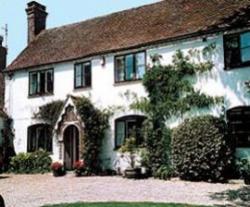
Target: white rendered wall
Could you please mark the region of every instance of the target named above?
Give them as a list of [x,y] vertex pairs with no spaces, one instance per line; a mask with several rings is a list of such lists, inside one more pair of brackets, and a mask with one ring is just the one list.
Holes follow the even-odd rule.
[[[37,111],[38,107],[54,100],[65,100],[68,94],[79,96],[83,95],[89,97],[98,107],[103,108],[110,106],[124,106],[124,111],[119,111],[110,119],[111,130],[107,132],[107,136],[103,141],[103,145],[102,158],[105,164],[111,166],[116,156],[116,152],[114,152],[114,120],[119,117],[126,115],[139,114],[139,112],[128,110],[129,100],[121,96],[127,91],[135,92],[138,96],[145,96],[146,94],[141,82],[140,81],[128,83],[118,84],[114,83],[114,53],[106,56],[106,63],[104,67],[101,66],[102,57],[95,57],[91,59],[92,65],[92,88],[86,89],[74,90],[74,62],[70,62],[51,65],[34,69],[41,69],[54,68],[54,95],[42,97],[32,98],[28,98],[28,71],[21,71],[15,73],[11,80],[6,77],[6,100],[5,105],[10,116],[14,119],[15,139],[14,143],[16,152],[25,152],[27,149],[27,127],[37,122],[32,118],[34,112]],[[191,49],[201,49],[213,42],[216,42],[216,52],[213,58],[215,66],[212,71],[200,77],[195,85],[196,88],[210,95],[219,96],[224,96],[227,109],[237,106],[244,105],[249,105],[249,95],[244,87],[244,82],[250,79],[250,68],[237,69],[230,71],[224,71],[224,64],[223,38],[222,35],[209,38],[205,43],[200,39],[191,41],[181,42],[174,44],[164,45],[152,48],[146,50],[148,64],[150,61],[150,55],[157,53],[163,55],[162,63],[165,64],[171,63],[172,57],[176,50],[180,49],[186,52]],[[58,160],[58,151],[57,140],[53,139],[53,159]],[[216,109],[211,112],[216,115],[220,111]],[[171,126],[177,125],[173,122]]]

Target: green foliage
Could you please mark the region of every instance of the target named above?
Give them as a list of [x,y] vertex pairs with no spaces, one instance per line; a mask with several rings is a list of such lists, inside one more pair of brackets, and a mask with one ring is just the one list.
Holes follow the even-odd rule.
[[105,112],[98,109],[93,105],[89,99],[85,97],[80,97],[82,98],[76,98],[75,101],[76,107],[79,114],[80,115],[85,127],[84,130],[84,134],[83,139],[82,141],[84,146],[82,150],[82,158],[84,161],[86,165],[86,170],[90,173],[96,173],[98,172],[100,168],[98,158],[100,150],[102,139],[104,138],[106,129],[109,127],[109,113],[105,113]]
[[35,118],[41,119],[49,123],[53,126],[54,126],[62,110],[64,103],[63,101],[59,100],[58,101],[54,101],[39,107],[39,111],[36,113],[34,115]]
[[241,177],[250,179],[250,158],[243,158],[239,160],[237,160],[236,164],[239,172],[241,176]]
[[198,90],[195,90],[193,86],[196,77],[200,74],[209,71],[211,71],[214,65],[210,60],[212,56],[212,52],[216,49],[216,44],[212,44],[202,50],[202,51],[194,49],[189,51],[186,56],[182,51],[178,50],[173,57],[173,63],[165,66],[161,65],[161,56],[156,54],[151,57],[152,58],[153,66],[145,73],[143,80],[143,84],[147,92],[148,96],[147,98],[138,98],[135,94],[133,103],[130,105],[131,109],[135,109],[140,110],[148,115],[149,120],[144,129],[146,142],[146,147],[149,153],[148,158],[153,175],[157,177],[161,171],[171,165],[171,150],[170,145],[171,135],[170,130],[165,127],[165,122],[173,116],[180,116],[188,112],[194,108],[207,108],[214,104],[223,103],[223,97],[212,97],[205,94]]
[[10,161],[11,159],[15,154],[13,140],[14,142],[14,135],[12,125],[13,120],[12,119],[8,117],[4,117],[4,126],[0,133],[3,139],[2,143],[0,146],[0,170],[7,171],[9,168]]
[[155,177],[163,180],[167,180],[171,178],[173,174],[173,170],[170,165],[164,165],[160,166],[160,168],[158,168],[155,174]]
[[191,119],[187,119],[173,131],[172,138],[172,154],[173,164],[175,169],[180,177],[185,180],[198,181],[224,181],[227,177],[227,173],[232,163],[232,143],[230,139],[225,135],[226,131],[226,125],[224,120],[209,115],[202,117],[198,117]]
[[147,160],[148,166],[150,166],[150,170],[151,170],[154,177],[158,177],[156,176],[160,174],[156,171],[162,166],[166,166],[170,165],[170,149],[171,135],[171,131],[163,124],[159,127],[154,127],[152,123],[154,122],[151,120],[147,120],[144,124],[144,130],[145,146],[148,152],[147,154],[147,158],[143,158]]
[[132,154],[136,152],[137,148],[136,143],[136,139],[132,137],[131,138],[127,138],[124,145],[121,147],[119,151],[123,153],[128,152]]
[[10,172],[21,174],[26,174],[41,173],[45,173],[50,171],[50,166],[52,161],[48,152],[41,150],[31,153],[20,153],[12,158],[10,164]]
[[[173,58],[173,65],[162,66],[161,64],[154,64],[153,67],[148,70],[143,79],[143,83],[148,93],[149,105],[147,108],[149,111],[153,111],[154,116],[160,117],[165,119],[165,120],[169,118],[173,115],[181,115],[195,107],[201,108],[208,107],[213,104],[218,103],[218,97],[211,97],[199,91],[195,91],[191,81],[193,76],[197,75],[206,71],[210,71],[214,65],[210,61],[202,62],[197,63],[193,61],[191,55],[184,55],[182,51],[177,51]],[[140,106],[137,100],[136,106],[140,107]]]

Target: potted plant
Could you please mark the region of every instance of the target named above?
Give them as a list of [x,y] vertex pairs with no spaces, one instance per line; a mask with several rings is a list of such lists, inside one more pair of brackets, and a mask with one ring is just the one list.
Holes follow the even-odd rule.
[[124,145],[121,147],[120,152],[123,153],[123,156],[127,156],[127,162],[128,160],[130,166],[129,167],[125,169],[124,176],[127,178],[139,178],[141,174],[141,168],[135,166],[136,158],[137,155],[136,154],[137,149],[136,144],[136,139],[134,138],[127,138]]
[[82,176],[85,171],[86,170],[84,161],[80,160],[82,161],[76,161],[74,164],[74,171],[76,176]]
[[245,159],[240,159],[242,160],[238,161],[238,166],[240,175],[242,176],[246,185],[250,185],[250,159],[246,158],[243,158]]
[[66,174],[63,164],[59,162],[55,162],[51,164],[51,169],[53,173],[54,176],[56,177],[60,176],[64,176]]

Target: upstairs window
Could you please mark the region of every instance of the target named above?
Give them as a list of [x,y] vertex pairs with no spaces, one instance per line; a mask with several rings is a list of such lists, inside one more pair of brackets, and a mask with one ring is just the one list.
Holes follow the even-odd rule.
[[145,52],[138,52],[140,53],[129,54],[121,56],[117,56],[115,59],[115,82],[122,82],[127,81],[140,80],[142,79],[144,74],[145,74],[146,64],[146,57]]
[[29,73],[29,94],[30,96],[37,95],[41,95],[52,94],[53,92],[54,83],[53,78],[53,69],[49,69],[49,70],[38,71]]
[[224,44],[225,62],[225,69],[227,70],[232,69],[238,67],[250,66],[250,32],[246,32],[244,33],[229,35],[225,36],[224,39]]
[[136,143],[138,146],[142,144],[143,140],[142,130],[141,130],[143,122],[146,118],[146,117],[136,115],[138,116],[127,116],[116,119],[115,124],[115,147],[117,148],[121,147],[124,143],[126,138],[130,138],[132,137],[136,138]]
[[28,152],[32,152],[42,149],[48,152],[52,152],[52,129],[50,125],[43,124],[39,124],[37,125],[33,125],[28,128],[28,135],[27,150]]
[[75,89],[82,88],[91,87],[91,64],[90,62],[87,62],[83,63],[79,63],[75,64],[74,77],[74,87]]

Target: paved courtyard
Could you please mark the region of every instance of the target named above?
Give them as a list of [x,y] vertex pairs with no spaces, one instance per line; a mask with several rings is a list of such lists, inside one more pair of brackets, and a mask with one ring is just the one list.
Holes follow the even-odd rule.
[[[76,177],[72,174],[68,174],[67,176],[58,178],[53,177],[50,173],[44,175],[0,175],[0,194],[2,194],[6,203],[6,207],[38,207],[47,204],[53,204],[73,202],[84,201],[90,202],[97,201],[135,201],[164,202],[187,203],[210,205],[218,204],[227,206],[229,205],[228,201],[225,201],[221,195],[228,190],[237,191],[246,187],[240,184],[220,184],[198,183],[184,182],[175,180],[169,181],[163,181],[151,179],[143,180],[129,180],[118,177]],[[221,199],[214,198],[215,193]]]

